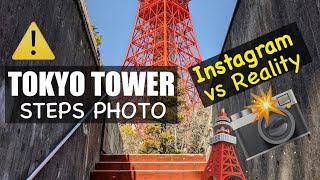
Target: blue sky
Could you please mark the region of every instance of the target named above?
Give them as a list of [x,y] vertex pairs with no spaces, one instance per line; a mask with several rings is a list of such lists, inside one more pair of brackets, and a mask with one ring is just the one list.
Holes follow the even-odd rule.
[[[99,33],[103,36],[103,41],[100,47],[100,52],[105,66],[119,66],[122,64],[130,39],[133,28],[138,7],[138,0],[86,0],[86,4],[88,9],[91,22],[94,26],[98,28]],[[205,60],[220,53],[227,31],[236,3],[236,0],[192,0],[189,4],[192,19],[198,43],[203,60]]]

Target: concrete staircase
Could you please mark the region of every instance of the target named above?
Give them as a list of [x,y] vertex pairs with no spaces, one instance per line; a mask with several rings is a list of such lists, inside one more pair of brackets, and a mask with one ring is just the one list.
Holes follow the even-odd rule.
[[96,164],[95,170],[91,174],[91,180],[200,180],[202,173],[205,168],[206,163],[205,159],[205,155],[193,155],[189,154],[177,155],[164,155],[161,154],[157,155],[102,155],[100,158],[100,162]]

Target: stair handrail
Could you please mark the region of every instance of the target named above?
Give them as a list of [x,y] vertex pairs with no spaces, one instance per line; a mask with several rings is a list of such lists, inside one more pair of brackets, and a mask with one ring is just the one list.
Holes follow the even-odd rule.
[[[75,125],[63,139],[49,154],[38,166],[28,177],[27,180],[32,180],[43,168],[52,158],[60,149],[68,140],[76,131],[88,117],[93,111],[94,109],[94,107],[92,107],[79,122]],[[101,102],[107,95],[106,93],[96,102]]]

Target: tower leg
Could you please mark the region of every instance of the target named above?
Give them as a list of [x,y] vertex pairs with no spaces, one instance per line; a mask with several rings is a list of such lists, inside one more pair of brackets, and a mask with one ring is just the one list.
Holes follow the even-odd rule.
[[225,180],[229,177],[237,177],[241,180],[245,180],[245,177],[243,173],[235,152],[234,145],[230,143],[224,142],[218,142],[212,145],[212,149],[207,165],[203,173],[201,180],[207,180],[211,177],[215,177],[216,179],[217,180]]

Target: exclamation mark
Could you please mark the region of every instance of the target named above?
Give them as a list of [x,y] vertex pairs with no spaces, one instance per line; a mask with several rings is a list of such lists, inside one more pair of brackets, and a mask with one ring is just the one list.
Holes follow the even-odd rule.
[[[32,47],[35,47],[35,41],[36,31],[34,30],[32,30]],[[35,49],[34,51],[33,49],[31,52],[32,55],[35,55],[36,53]]]

